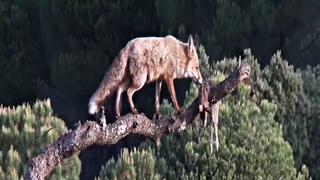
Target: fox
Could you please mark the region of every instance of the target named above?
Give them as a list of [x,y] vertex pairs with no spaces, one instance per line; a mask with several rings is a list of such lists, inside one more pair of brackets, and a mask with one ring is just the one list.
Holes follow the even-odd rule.
[[115,109],[117,117],[120,117],[120,110],[121,96],[124,91],[126,91],[130,108],[133,114],[137,114],[138,112],[133,102],[133,96],[135,92],[141,89],[144,85],[152,82],[156,82],[155,104],[155,111],[156,115],[160,115],[160,95],[162,83],[164,80],[166,82],[174,107],[180,113],[182,110],[177,101],[174,85],[174,79],[190,78],[197,84],[202,84],[202,78],[199,67],[198,55],[194,44],[192,35],[189,35],[187,44],[170,35],[163,37],[140,37],[130,40],[120,51],[104,76],[99,86],[89,100],[88,107],[89,114],[94,115],[98,113],[108,98],[114,93],[116,93]]

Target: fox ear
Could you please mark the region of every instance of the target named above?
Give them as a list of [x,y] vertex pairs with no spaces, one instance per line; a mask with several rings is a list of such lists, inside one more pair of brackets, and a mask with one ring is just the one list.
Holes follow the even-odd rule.
[[193,38],[192,35],[189,35],[188,42],[188,50],[190,54],[192,54],[194,50]]

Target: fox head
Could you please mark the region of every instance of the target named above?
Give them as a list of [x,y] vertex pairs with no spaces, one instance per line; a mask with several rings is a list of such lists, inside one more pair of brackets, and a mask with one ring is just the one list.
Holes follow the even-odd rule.
[[197,53],[195,45],[194,46],[192,35],[190,35],[188,39],[188,50],[187,54],[188,58],[186,68],[184,73],[184,77],[189,77],[193,79],[196,83],[201,84],[202,84],[203,79],[202,78],[199,67],[199,62]]

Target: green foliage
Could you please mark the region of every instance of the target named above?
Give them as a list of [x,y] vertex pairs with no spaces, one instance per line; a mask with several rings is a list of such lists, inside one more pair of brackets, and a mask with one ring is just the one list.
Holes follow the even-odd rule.
[[77,53],[72,52],[68,53],[61,53],[58,59],[51,64],[50,68],[51,72],[50,76],[52,80],[52,82],[55,87],[63,92],[68,92],[75,97],[83,95],[87,95],[87,96],[91,93],[91,89],[94,89],[100,83],[102,75],[107,67],[103,65],[103,57],[102,53],[95,50],[90,51]]
[[[48,2],[45,1],[41,3],[43,10],[41,11],[43,27],[47,30],[43,32],[47,40],[48,53],[51,56],[48,65],[50,82],[55,90],[75,99],[86,99],[100,81],[110,63],[109,58],[104,52],[104,45],[94,40],[96,35],[95,30],[98,33],[102,31],[96,21],[99,16],[101,16],[100,1],[91,2],[65,1],[55,0]],[[100,36],[99,40],[106,40],[109,42],[106,38]]]
[[306,164],[310,167],[310,173],[314,179],[320,179],[320,161],[319,163],[320,155],[320,148],[319,144],[320,136],[320,119],[319,121],[320,113],[320,67],[319,65],[315,67],[307,67],[306,70],[301,71],[301,76],[303,80],[303,85],[304,91],[309,101],[309,109],[307,109],[309,114],[307,124],[308,134],[309,148],[304,156]]
[[[282,48],[286,50],[283,46],[294,47],[303,45],[310,39],[305,39],[299,35],[294,36],[290,32],[301,27],[291,27],[303,20],[295,12],[295,8],[300,7],[316,8],[314,0],[310,0],[300,3],[293,1],[289,3],[261,0],[250,1],[230,0],[206,0],[201,2],[193,0],[182,1],[162,0],[144,1],[140,0],[134,1],[103,1],[99,0],[89,1],[69,0],[71,1],[52,0],[54,1],[2,1],[0,12],[0,27],[1,37],[0,50],[1,64],[5,71],[1,71],[5,75],[0,82],[5,82],[10,79],[12,84],[3,86],[7,95],[3,96],[1,102],[15,103],[35,94],[34,85],[39,78],[50,82],[48,76],[51,72],[47,72],[51,63],[59,59],[60,55],[72,51],[82,53],[98,47],[97,52],[106,52],[103,58],[112,60],[121,47],[130,39],[137,36],[174,34],[182,39],[186,39],[189,33],[198,33],[211,54],[219,58],[236,53],[239,54],[244,47],[252,47],[260,58],[272,54],[275,48]],[[310,54],[316,54],[313,47],[301,56],[310,57]],[[25,82],[24,90],[15,87]],[[12,95],[11,89],[16,89],[16,96]],[[307,29],[312,39],[312,30]],[[316,26],[317,21],[309,23]],[[73,67],[78,63],[74,64],[65,64]],[[106,60],[106,65],[110,64],[109,60]],[[289,49],[290,54],[296,54]],[[300,13],[306,13],[304,9]],[[262,47],[260,42],[264,42]],[[295,43],[299,45],[290,45]],[[278,44],[280,40],[282,44]],[[16,74],[20,74],[19,78]]]
[[172,107],[173,107],[171,103],[168,103],[170,102],[166,99],[164,99],[160,107],[160,112],[161,114],[169,116],[174,115],[175,111]]
[[40,41],[37,37],[38,32],[40,27],[37,20],[38,10],[34,5],[33,1],[1,1],[0,4],[0,68],[1,66],[0,75],[0,87],[1,91],[0,96],[0,102],[6,104],[10,104],[33,99],[35,95],[35,81],[38,75],[45,69],[41,60],[41,46],[39,45]]
[[[0,123],[1,127],[0,132],[0,140],[1,144],[0,151],[0,179],[21,179],[26,174],[28,161],[33,157],[41,152],[47,145],[52,143],[60,137],[67,130],[62,120],[54,116],[51,108],[50,101],[46,100],[47,101],[39,101],[31,106],[27,104],[11,108],[7,107],[0,107]],[[73,156],[62,163],[64,165],[59,165],[53,174],[52,179],[78,179],[80,172],[80,162],[77,156]]]
[[[106,1],[100,0],[89,1],[69,0],[36,1],[7,0],[0,2],[0,87],[1,91],[0,102],[7,104],[15,104],[34,99],[44,84],[57,91],[62,92],[66,95],[82,97],[87,100],[88,96],[94,89],[97,81],[101,79],[106,68],[112,61],[121,48],[131,39],[138,36],[159,36],[171,34],[184,41],[189,34],[198,34],[209,53],[215,59],[233,55],[239,55],[244,48],[251,47],[264,66],[270,61],[264,57],[268,57],[277,49],[281,49],[289,57],[289,61],[299,64],[306,61],[313,64],[317,63],[316,59],[320,55],[318,51],[317,32],[318,20],[314,18],[307,21],[304,17],[308,16],[319,17],[316,10],[320,4],[315,0],[299,1],[295,0],[289,1],[245,0],[205,0],[201,1],[191,0],[180,1],[166,0],[135,1],[125,0],[121,1],[111,0]],[[73,92],[79,87],[88,87],[77,91]],[[69,85],[70,77],[75,77]],[[73,86],[77,88],[71,89],[67,86]]]
[[[217,45],[214,47],[215,51],[221,52],[225,51],[227,56],[231,55],[231,51],[232,52],[240,47],[245,47],[248,43],[246,39],[242,37],[248,36],[249,30],[249,18],[241,8],[236,1],[230,0],[225,0],[221,1],[217,1],[217,5],[216,14],[214,18],[213,17],[213,22],[214,26],[212,27],[212,31],[206,39],[211,44]],[[210,35],[215,38],[210,38]],[[208,49],[211,50],[213,49]]]
[[[310,109],[314,109],[309,106],[309,101],[304,92],[302,80],[300,73],[295,71],[292,66],[289,65],[287,61],[283,59],[280,52],[278,52],[272,56],[270,64],[262,69],[260,67],[256,58],[251,53],[251,49],[244,50],[244,61],[249,63],[251,67],[251,76],[252,82],[251,86],[253,94],[253,99],[258,102],[267,99],[277,105],[277,111],[274,119],[282,125],[284,138],[289,142],[292,147],[294,154],[296,167],[299,168],[304,162],[302,160],[307,153],[309,146],[307,123]],[[226,74],[231,72],[237,65],[237,59],[225,59],[212,65],[215,71],[220,71]]]
[[[139,174],[138,167],[145,170],[146,178],[162,175],[159,177],[170,179],[177,177],[184,179],[235,179],[277,179],[281,178],[290,179],[295,177],[295,170],[291,147],[282,137],[282,132],[280,127],[273,119],[275,112],[275,106],[271,103],[264,101],[260,104],[256,104],[241,95],[242,99],[238,104],[235,98],[231,98],[221,107],[221,121],[219,134],[221,141],[221,146],[218,152],[210,153],[210,129],[207,127],[203,128],[195,127],[188,128],[188,130],[178,135],[171,135],[162,140],[160,150],[155,154],[152,149],[140,150],[144,152],[147,151],[152,160],[145,158],[148,164],[139,163],[137,156],[143,159],[143,156],[135,151],[128,155],[123,156],[117,161],[112,160],[108,162],[101,172],[100,177],[103,179],[110,179],[120,178],[121,174],[127,171],[128,178],[137,179],[135,174]],[[124,162],[131,162],[129,167],[125,167]],[[243,93],[248,94],[248,90],[243,89]],[[157,166],[151,165],[157,161]],[[108,173],[103,172],[108,171]]]
[[[105,167],[100,173],[100,177],[103,177],[100,179],[113,179],[111,180],[120,179],[143,179],[147,178],[153,180],[160,179],[160,175],[155,172],[155,167],[159,165],[155,158],[154,153],[152,153],[151,149],[141,150],[134,149],[133,152],[129,153],[127,149],[124,149],[121,154],[122,158],[117,161],[113,159],[109,160]],[[113,168],[111,169],[108,167],[113,167],[118,170],[116,172]]]
[[270,87],[270,88],[267,92],[267,98],[274,101],[277,104],[278,108],[276,119],[279,122],[283,125],[283,129],[284,135],[291,145],[294,151],[297,167],[300,167],[302,163],[302,159],[309,145],[307,138],[307,130],[308,112],[310,109],[307,98],[304,93],[302,80],[300,74],[294,71],[293,66],[288,65],[287,61],[283,60],[279,51],[271,59],[270,66],[264,69],[263,73],[266,80]]
[[201,74],[203,77],[203,79],[206,79],[210,77],[214,72],[212,68],[212,66],[210,66],[209,61],[209,56],[207,54],[203,45],[199,45],[198,52],[198,56],[200,65],[201,69],[200,67]]

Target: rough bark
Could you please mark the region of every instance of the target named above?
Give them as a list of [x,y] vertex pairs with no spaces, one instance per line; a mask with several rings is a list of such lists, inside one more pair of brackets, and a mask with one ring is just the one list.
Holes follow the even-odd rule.
[[[201,98],[200,94],[187,109],[182,112],[171,117],[164,117],[154,120],[150,120],[143,114],[127,114],[117,119],[117,121],[111,124],[101,125],[99,123],[92,121],[88,121],[84,124],[78,126],[75,130],[68,132],[62,136],[54,143],[50,145],[30,161],[28,171],[25,177],[27,179],[44,179],[49,177],[57,165],[67,158],[78,152],[83,150],[94,144],[99,145],[108,145],[115,144],[120,140],[129,134],[138,134],[143,135],[157,143],[161,140],[159,139],[169,133],[178,132],[185,129],[187,125],[193,122],[199,112],[199,103]],[[211,103],[215,103],[219,101],[228,94],[232,92],[241,82],[245,82],[250,77],[250,67],[246,64],[242,64],[223,81],[215,86],[211,83],[205,83],[210,84],[208,98]]]

